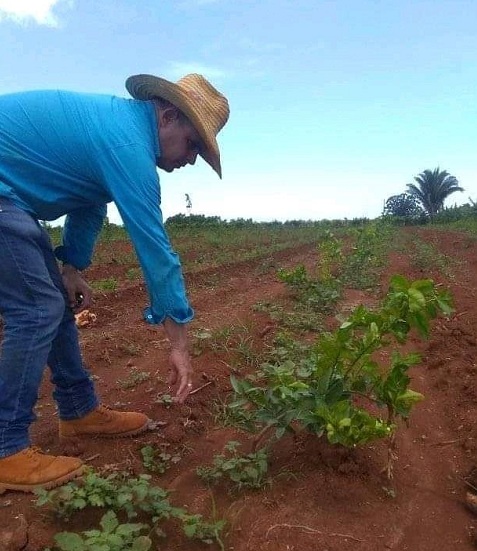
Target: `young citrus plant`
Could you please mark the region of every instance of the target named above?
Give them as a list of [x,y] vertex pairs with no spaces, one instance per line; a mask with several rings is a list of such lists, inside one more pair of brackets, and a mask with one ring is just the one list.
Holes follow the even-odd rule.
[[277,438],[299,426],[319,436],[325,435],[330,442],[350,446],[360,445],[377,438],[389,436],[394,432],[398,417],[407,417],[416,403],[423,399],[422,395],[410,389],[409,367],[419,362],[419,355],[412,353],[402,355],[394,348],[388,365],[379,365],[374,358],[376,352],[393,344],[405,344],[411,329],[415,329],[424,337],[428,337],[430,321],[440,312],[448,315],[451,311],[451,300],[446,292],[438,291],[431,280],[409,281],[401,276],[394,276],[387,294],[380,309],[373,311],[359,305],[336,331],[322,335],[301,359],[284,359],[263,365],[258,376],[240,380],[232,376],[232,384],[236,394],[232,407],[245,412],[249,418],[253,411],[256,428],[262,428],[260,438],[273,428]]

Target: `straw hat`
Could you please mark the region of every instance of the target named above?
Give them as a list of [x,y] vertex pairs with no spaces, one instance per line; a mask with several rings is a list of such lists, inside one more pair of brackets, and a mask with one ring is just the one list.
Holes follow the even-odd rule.
[[215,137],[229,119],[229,107],[227,99],[219,92],[202,76],[198,74],[189,74],[174,83],[152,75],[142,74],[129,77],[125,83],[127,91],[135,98],[141,100],[148,100],[158,97],[167,100],[185,114],[199,134],[204,144],[205,150],[201,154],[205,161],[222,177],[219,146]]

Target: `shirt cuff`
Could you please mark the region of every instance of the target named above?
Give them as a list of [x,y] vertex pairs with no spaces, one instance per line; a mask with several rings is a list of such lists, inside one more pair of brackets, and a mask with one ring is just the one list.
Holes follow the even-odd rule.
[[170,318],[177,323],[182,324],[190,322],[194,317],[194,310],[190,306],[185,309],[178,308],[168,312],[164,311],[158,312],[153,312],[152,308],[153,307],[149,306],[144,309],[143,315],[146,322],[150,324],[162,324],[166,318]]

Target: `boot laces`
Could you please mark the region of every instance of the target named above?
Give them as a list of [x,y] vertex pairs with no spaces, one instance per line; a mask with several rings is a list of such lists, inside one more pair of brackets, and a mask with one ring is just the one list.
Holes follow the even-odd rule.
[[37,446],[31,446],[25,450],[25,454],[29,457],[34,457],[38,455],[45,455],[45,453]]
[[116,411],[111,407],[106,405],[100,404],[96,410],[97,413],[104,416],[109,417],[111,416],[111,412],[112,412]]

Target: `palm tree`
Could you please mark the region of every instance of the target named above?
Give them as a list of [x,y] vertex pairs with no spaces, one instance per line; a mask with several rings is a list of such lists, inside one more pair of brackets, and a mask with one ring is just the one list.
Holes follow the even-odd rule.
[[440,171],[439,167],[432,171],[426,170],[413,179],[418,183],[416,184],[407,184],[409,194],[415,196],[429,216],[433,218],[443,207],[445,199],[453,193],[459,191],[465,191],[460,187],[457,179],[446,171]]

